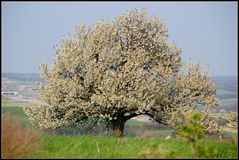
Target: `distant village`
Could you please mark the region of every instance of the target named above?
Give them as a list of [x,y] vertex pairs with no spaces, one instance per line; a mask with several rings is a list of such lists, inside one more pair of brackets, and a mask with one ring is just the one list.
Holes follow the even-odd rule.
[[31,84],[22,83],[17,81],[14,81],[5,77],[2,77],[2,87],[1,94],[2,96],[6,96],[12,99],[20,101],[24,101],[28,102],[32,100],[32,99],[36,99],[39,95],[38,94],[38,90],[35,85]]

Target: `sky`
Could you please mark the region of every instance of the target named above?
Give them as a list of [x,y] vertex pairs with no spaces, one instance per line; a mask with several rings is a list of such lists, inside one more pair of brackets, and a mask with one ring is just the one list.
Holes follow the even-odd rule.
[[93,24],[103,19],[107,19],[112,20],[116,17],[134,8],[146,8],[149,14],[164,19],[169,30],[169,43],[176,42],[179,47],[183,49],[182,59],[187,62],[190,60],[195,63],[199,61],[205,64],[213,76],[237,76],[238,70],[237,60],[238,52],[237,43],[238,39],[237,2],[142,2],[137,2],[2,2],[2,51],[2,73],[39,73],[39,66],[42,62],[48,64],[54,59],[53,47],[59,44],[60,40],[64,35],[73,33],[76,26],[81,23]]

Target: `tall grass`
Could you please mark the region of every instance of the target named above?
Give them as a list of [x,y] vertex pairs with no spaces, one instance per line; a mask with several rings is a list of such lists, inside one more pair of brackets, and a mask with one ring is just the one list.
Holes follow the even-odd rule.
[[[87,135],[81,136],[68,136],[46,135],[42,136],[42,152],[34,155],[34,158],[198,158],[192,154],[189,142],[178,140],[174,138],[166,140],[162,139],[154,138],[143,138],[127,137],[119,138],[107,136],[91,136]],[[201,141],[200,143],[205,146],[209,146],[211,148],[215,148],[214,151],[210,156],[212,158],[236,158],[237,154],[236,150],[232,149],[230,141],[206,140],[207,141]],[[206,156],[201,158],[207,158]]]
[[2,119],[2,146],[2,157],[5,158],[28,158],[33,156],[33,154],[39,151],[40,144],[39,143],[40,137],[40,133],[32,129],[23,127],[22,126],[20,122],[15,120],[11,118],[10,114],[8,114],[1,117]]

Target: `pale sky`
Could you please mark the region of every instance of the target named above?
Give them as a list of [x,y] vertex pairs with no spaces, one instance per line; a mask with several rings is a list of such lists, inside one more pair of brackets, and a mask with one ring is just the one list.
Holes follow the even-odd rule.
[[237,76],[237,51],[238,53],[237,43],[238,39],[237,34],[238,21],[237,12],[237,2],[2,2],[2,72],[23,73],[38,73],[40,63],[49,63],[53,58],[53,47],[58,44],[62,36],[69,33],[73,33],[76,25],[80,23],[84,23],[93,24],[102,19],[108,19],[112,20],[117,16],[133,8],[147,8],[150,14],[164,19],[169,29],[169,42],[175,41],[183,50],[183,60],[188,61],[190,58],[194,62],[200,61],[209,66],[210,73],[214,76],[223,76],[221,75],[233,76]]

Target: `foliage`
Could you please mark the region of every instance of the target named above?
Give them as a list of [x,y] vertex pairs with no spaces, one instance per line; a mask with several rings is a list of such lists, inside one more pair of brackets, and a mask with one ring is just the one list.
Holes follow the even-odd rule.
[[[204,137],[205,133],[204,130],[204,126],[202,122],[201,121],[203,118],[203,113],[201,112],[194,112],[196,111],[192,112],[189,115],[185,116],[185,123],[182,125],[181,125],[178,127],[180,136],[184,137],[191,146],[192,152],[193,155],[198,158],[219,158],[220,156],[224,156],[224,154],[226,154],[225,148],[223,149],[218,150],[213,146],[208,146],[200,142]],[[229,147],[233,152],[237,152],[237,145],[234,140],[232,140]]]
[[236,112],[230,112],[230,113],[226,115],[226,119],[227,119],[229,123],[228,122],[228,127],[235,129],[239,128],[238,127],[238,113]]
[[196,113],[192,113],[190,116],[186,117],[186,123],[180,126],[179,127],[179,134],[183,137],[184,137],[191,143],[195,142],[203,138],[204,134],[204,128],[200,121],[201,120],[203,115],[199,112],[194,112]]
[[[108,126],[107,120],[106,122],[104,118],[96,118],[92,116],[86,116],[86,115],[76,111],[75,113],[73,109],[71,111],[74,113],[68,112],[68,116],[66,115],[64,115],[65,120],[64,118],[63,120],[64,109],[60,111],[58,107],[52,107],[45,110],[39,107],[35,107],[35,108],[31,110],[31,109],[26,107],[24,110],[27,115],[31,115],[30,119],[32,123],[35,127],[55,129],[64,126],[71,126],[82,127],[82,126],[86,127],[87,130],[93,130],[96,125],[99,124],[106,124],[104,125]],[[42,119],[44,116],[44,120]],[[40,121],[41,123],[37,122]],[[50,127],[53,126],[55,127]]]
[[39,84],[40,98],[40,102],[33,107],[30,107],[24,111],[36,125],[41,128],[55,128],[67,125],[75,125],[80,123],[89,117],[102,118],[113,126],[114,132],[116,136],[121,136],[123,132],[125,122],[129,119],[138,115],[143,114],[149,115],[156,119],[154,114],[158,113],[157,121],[164,124],[164,119],[168,117],[170,112],[178,108],[187,107],[192,107],[203,104],[210,107],[218,105],[218,101],[215,95],[216,89],[211,77],[208,72],[201,73],[200,64],[188,64],[188,70],[181,59],[182,49],[175,44],[168,44],[168,30],[163,20],[153,16],[148,16],[146,10],[140,10],[134,9],[126,13],[115,18],[112,22],[106,21],[100,21],[93,26],[81,25],[77,26],[74,35],[63,38],[60,46],[55,47],[55,58],[50,68],[44,64],[41,65],[41,74],[47,83]]
[[202,118],[202,113],[198,112],[194,112],[189,115],[185,116],[185,120],[186,119],[184,124],[179,126],[179,132],[180,136],[184,137],[189,143],[190,143],[193,155],[194,155],[200,158],[202,153],[204,152],[204,151],[200,145],[198,141],[203,138],[205,133],[203,132],[204,128],[200,121]]

